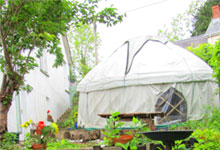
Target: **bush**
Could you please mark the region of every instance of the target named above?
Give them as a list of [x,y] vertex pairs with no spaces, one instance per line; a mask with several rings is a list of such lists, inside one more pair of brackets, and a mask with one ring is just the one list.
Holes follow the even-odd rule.
[[17,150],[18,148],[17,149],[15,145],[18,141],[18,139],[17,134],[13,133],[8,133],[7,131],[4,135],[3,139],[0,143],[0,145],[1,149],[6,150]]

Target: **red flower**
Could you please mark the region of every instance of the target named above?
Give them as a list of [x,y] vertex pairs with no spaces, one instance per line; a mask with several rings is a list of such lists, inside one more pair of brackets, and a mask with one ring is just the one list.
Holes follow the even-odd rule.
[[50,113],[50,110],[48,110],[47,113]]

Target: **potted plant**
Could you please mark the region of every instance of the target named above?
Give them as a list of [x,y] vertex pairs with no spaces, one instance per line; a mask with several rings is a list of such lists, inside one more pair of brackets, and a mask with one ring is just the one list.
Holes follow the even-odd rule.
[[47,121],[52,122],[54,122],[52,115],[50,114],[50,110],[48,110],[47,113]]
[[43,121],[39,121],[39,123],[37,125],[31,121],[33,120],[31,118],[30,120],[21,125],[21,127],[28,128],[26,127],[30,127],[32,132],[32,135],[31,133],[27,133],[25,140],[25,144],[27,148],[38,149],[46,149],[46,147],[47,141],[49,136],[53,136],[53,135],[58,133],[59,129],[55,122],[50,123],[52,124],[46,125],[45,125]]
[[121,128],[124,124],[125,123],[121,122],[119,117],[117,116],[121,113],[119,112],[111,112],[111,116],[107,119],[107,123],[105,127],[105,130],[101,132],[105,135],[105,136],[102,143],[100,144],[103,144],[107,146],[113,146],[117,143],[120,143],[125,144],[130,141],[132,140],[133,136],[131,135],[120,135],[120,132],[119,128]]
[[146,144],[152,141],[146,137],[142,134],[139,132],[148,131],[149,131],[149,128],[147,128],[147,124],[143,123],[141,122],[143,121],[136,119],[138,118],[133,117],[132,122],[134,124],[129,127],[134,128],[133,138],[128,142],[127,143],[119,142],[114,145],[119,146],[126,150],[128,149],[137,150],[135,149],[140,150],[146,149]]

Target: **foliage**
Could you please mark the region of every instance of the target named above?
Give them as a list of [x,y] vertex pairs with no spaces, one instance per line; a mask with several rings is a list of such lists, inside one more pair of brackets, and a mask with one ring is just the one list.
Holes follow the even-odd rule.
[[[195,150],[206,149],[218,149],[220,146],[219,140],[220,138],[220,123],[219,125],[220,119],[220,109],[216,107],[207,107],[203,108],[206,109],[206,113],[204,115],[203,113],[203,118],[200,120],[189,120],[185,123],[182,124],[183,127],[187,129],[194,130],[193,135],[192,133],[191,137],[196,139],[198,143],[195,143],[193,147],[194,147]],[[175,144],[176,149],[184,150],[186,149],[184,144],[182,144],[182,141],[178,141]]]
[[105,136],[102,143],[100,144],[105,144],[107,146],[112,146],[114,145],[113,140],[114,138],[118,138],[120,137],[120,133],[119,128],[123,126],[124,124],[125,123],[121,122],[119,117],[117,116],[121,113],[119,112],[111,112],[111,116],[106,120],[107,122],[107,124],[105,126],[105,130],[101,132],[105,135]]
[[169,40],[173,42],[174,41],[181,40],[189,37],[191,32],[192,32],[192,28],[193,22],[195,22],[194,18],[193,20],[194,15],[198,12],[198,10],[200,7],[205,1],[206,0],[193,0],[189,7],[185,12],[178,14],[174,17],[169,25],[164,25],[163,29],[161,29],[158,31],[158,35],[161,36],[166,36]]
[[17,139],[18,141],[16,134],[12,133],[7,133],[9,132],[5,133],[2,141],[0,141],[0,145],[1,149],[6,150],[16,150],[19,149],[15,146]]
[[145,145],[150,142],[152,141],[141,133],[142,132],[150,131],[148,127],[146,125],[148,124],[143,124],[142,121],[137,119],[138,118],[133,117],[132,122],[134,125],[129,126],[132,128],[134,128],[134,134],[133,139],[129,142],[125,144],[117,143],[116,142],[116,146],[119,146],[123,148],[124,149],[128,149],[130,148],[131,150],[135,150],[137,149],[137,145]]
[[216,5],[216,4],[220,5],[220,1],[218,0],[194,0],[186,11],[180,14],[177,14],[173,19],[169,26],[164,25],[164,29],[162,29],[158,31],[158,35],[163,36],[167,36],[170,41],[174,41],[181,40],[185,38],[188,38],[190,34],[193,36],[200,35],[205,33],[212,19],[212,6]]
[[196,138],[198,142],[194,144],[194,150],[198,150],[205,149],[203,150],[214,149],[212,150],[216,149],[219,149],[220,145],[220,132],[219,130],[211,129],[206,129],[200,130],[202,129],[197,129],[193,132],[192,136]]
[[216,81],[219,86],[220,89],[220,39],[217,41],[216,41],[215,45],[213,47],[213,54],[210,60],[210,65],[212,66],[214,73],[213,72],[213,77],[216,78]]
[[200,7],[199,8],[197,12],[193,14],[194,18],[193,27],[192,36],[200,35],[205,33],[212,19],[212,6],[217,5],[217,4],[220,5],[220,1],[218,0],[206,0],[206,2]]
[[189,50],[202,59],[212,67],[213,71],[214,71],[213,76],[216,80],[216,81],[220,88],[220,66],[219,68],[220,64],[220,38],[214,45],[208,44],[201,44],[197,47],[196,48],[188,47]]
[[[132,121],[134,125],[135,126],[130,126],[132,127],[136,130],[135,131],[134,137],[132,141],[134,143],[136,143],[136,145],[144,145],[152,141],[153,140],[151,140],[145,136],[140,132],[144,132],[149,131],[151,130],[148,128],[146,123],[142,123],[142,121],[137,119],[138,118],[133,117]],[[133,141],[134,139],[135,141],[135,142]]]
[[38,142],[39,141],[38,138],[31,136],[31,134],[29,131],[25,136],[24,145],[25,149],[31,149],[32,145]]
[[186,148],[186,145],[182,143],[182,140],[179,140],[175,141],[175,144],[173,148],[171,149],[176,150],[191,150],[191,148]]
[[77,113],[78,109],[78,105],[74,105],[72,110],[71,110],[70,114],[67,119],[68,120],[63,121],[65,122],[61,122],[59,123],[58,121],[58,126],[61,128],[68,128],[66,127],[70,128],[75,129],[75,122],[77,122],[78,112]]
[[213,49],[211,45],[212,44],[208,44],[204,43],[206,44],[199,44],[199,46],[194,48],[192,47],[187,47],[187,49],[199,57],[208,64],[210,65],[210,60],[212,57],[213,53]]
[[[1,112],[0,115],[6,115],[10,108],[14,92],[18,92],[22,89],[30,89],[30,87],[24,88],[25,84],[24,76],[38,66],[37,59],[42,56],[43,51],[46,51],[51,54],[55,55],[55,61],[53,66],[56,67],[63,64],[64,62],[62,51],[60,45],[60,34],[64,35],[70,25],[76,25],[90,23],[94,21],[94,17],[109,26],[121,21],[123,17],[117,13],[116,9],[112,7],[106,8],[95,15],[95,8],[98,8],[98,4],[99,0],[91,0],[82,2],[65,0],[39,0],[35,1],[31,0],[0,0],[1,13],[0,18],[0,31],[1,35],[0,44],[1,47],[0,52],[0,69],[3,74],[2,84],[0,94],[0,103],[5,104],[0,106],[6,108],[1,108],[5,112]],[[5,132],[7,125],[7,115],[2,117],[6,119],[4,121],[0,126],[0,135]]]
[[69,141],[65,139],[63,139],[59,141],[51,142],[47,143],[47,148],[48,150],[61,149],[76,149],[77,148],[76,145],[73,144]]
[[191,130],[200,129],[202,130],[207,129],[214,129],[220,131],[220,123],[219,125],[220,119],[220,109],[216,107],[207,107],[203,108],[206,109],[206,113],[203,114],[203,116],[202,120],[189,120],[185,123],[183,123],[183,127],[187,128],[188,129],[193,129]]
[[[1,22],[0,26],[1,34],[1,45],[0,62],[0,66],[1,72],[6,75],[5,80],[13,81],[13,89],[16,91],[20,90],[21,87],[24,83],[24,75],[29,72],[33,69],[38,66],[35,57],[39,58],[42,54],[43,50],[47,50],[50,54],[54,54],[56,58],[54,65],[55,66],[61,65],[63,62],[63,55],[59,46],[59,39],[58,35],[59,33],[63,34],[67,29],[67,24],[71,21],[72,17],[72,13],[70,3],[64,0],[62,1],[59,0],[55,1],[45,1],[41,0],[37,1],[12,0],[8,1],[1,1]],[[31,54],[35,51],[35,55]]]
[[[73,65],[72,71],[73,77],[74,75],[76,79],[74,80],[81,80],[95,65],[95,59],[94,54],[95,56],[94,49],[94,35],[90,25],[85,24],[87,25],[82,25],[78,27],[74,28],[71,28],[68,34],[69,39],[70,43],[74,43],[70,46],[72,53],[72,55]],[[99,37],[100,36],[96,35],[98,40],[97,44],[98,46],[100,42]]]

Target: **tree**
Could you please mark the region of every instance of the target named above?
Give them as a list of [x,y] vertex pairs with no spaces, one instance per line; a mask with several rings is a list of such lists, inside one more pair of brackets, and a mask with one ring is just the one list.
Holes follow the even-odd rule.
[[96,25],[97,21],[99,23],[106,24],[108,26],[116,25],[117,23],[122,21],[123,17],[127,15],[119,15],[116,10],[118,9],[111,7],[109,8],[105,8],[105,9],[98,12],[96,12],[94,11],[92,15],[92,20],[94,32],[94,43],[95,57],[95,61],[97,65],[98,63],[98,51],[97,38],[96,34],[97,36],[97,23]]
[[0,53],[0,68],[3,76],[0,94],[0,135],[4,134],[7,130],[7,114],[11,105],[14,93],[18,92],[22,89],[27,89],[28,86],[25,86],[25,81],[24,79],[25,75],[38,66],[35,59],[41,56],[43,51],[46,51],[57,56],[53,66],[57,67],[63,63],[63,55],[59,46],[59,34],[64,35],[70,24],[77,26],[78,24],[91,22],[94,18],[89,14],[93,14],[94,8],[97,8],[98,0],[90,0],[80,3],[78,1],[60,0],[0,0],[0,31],[1,35],[0,46],[1,46]]
[[188,38],[191,36],[192,28],[193,23],[195,22],[194,17],[198,10],[202,5],[205,1],[206,0],[194,0],[192,2],[187,10],[181,14],[181,13],[176,15],[172,20],[169,26],[165,25],[164,24],[164,29],[160,29],[158,32],[158,35],[161,36],[166,36],[169,40],[173,42],[174,41],[181,40],[187,38]]
[[196,48],[188,47],[187,49],[192,52],[203,60],[212,67],[213,71],[213,76],[216,80],[216,82],[218,85],[220,90],[220,59],[220,39],[213,45],[209,44],[205,43],[206,44],[201,44],[197,47]]
[[193,36],[200,35],[205,33],[212,19],[212,6],[216,5],[220,5],[220,1],[218,0],[194,0],[190,5],[189,9],[187,9],[184,13],[180,14],[177,14],[177,16],[173,18],[172,22],[171,23],[168,28],[165,24],[163,29],[159,30],[158,33],[159,36],[167,36],[170,41],[174,41],[181,40],[188,37]]
[[194,15],[193,13],[194,18],[193,27],[192,36],[200,35],[205,33],[212,19],[212,6],[216,5],[220,5],[220,1],[218,0],[207,0],[198,10]]
[[[75,75],[75,80],[81,80],[95,65],[94,39],[94,35],[91,26],[87,24],[74,28],[71,28],[68,34],[68,38],[70,43],[74,43],[70,46],[72,53],[73,67],[72,69],[74,77]],[[96,35],[98,43],[97,45],[99,45],[100,42],[99,37],[100,36]]]

